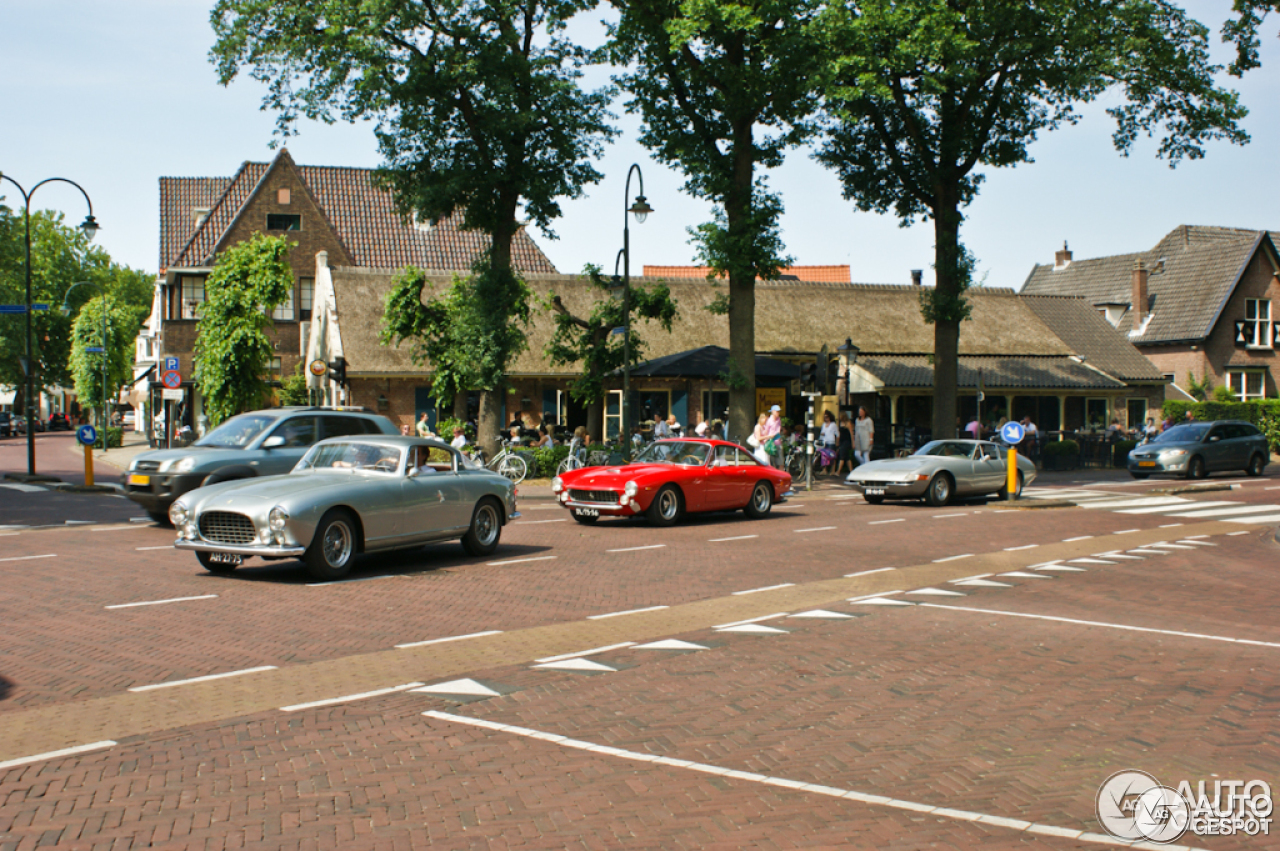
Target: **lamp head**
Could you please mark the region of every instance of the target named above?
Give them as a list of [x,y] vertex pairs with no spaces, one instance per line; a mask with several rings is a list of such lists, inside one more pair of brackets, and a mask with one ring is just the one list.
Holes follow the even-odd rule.
[[841,354],[845,355],[847,363],[852,364],[856,364],[858,356],[860,351],[859,347],[853,344],[850,338],[846,337],[846,341],[837,349]]
[[637,195],[635,203],[629,208],[629,212],[634,214],[638,223],[643,223],[646,219],[648,214],[654,212],[653,208],[649,205],[644,195]]
[[79,228],[87,240],[92,241],[97,233],[101,228],[92,214],[89,214]]

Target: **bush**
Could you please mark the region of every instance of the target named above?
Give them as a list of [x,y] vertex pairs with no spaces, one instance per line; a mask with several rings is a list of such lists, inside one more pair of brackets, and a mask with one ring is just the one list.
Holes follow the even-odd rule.
[[1165,401],[1162,411],[1164,416],[1176,424],[1184,421],[1186,411],[1190,410],[1196,420],[1211,421],[1230,419],[1247,421],[1262,428],[1264,415],[1280,419],[1280,400],[1268,399],[1243,402],[1222,402],[1218,401],[1204,402]]
[[107,442],[107,448],[117,448],[122,446],[123,432],[123,428],[117,427],[108,427],[104,432],[100,430],[98,433],[98,437],[94,445],[98,449],[103,449],[103,439],[106,438]]
[[1129,452],[1137,445],[1137,441],[1131,440],[1123,439],[1115,441],[1112,445],[1113,447],[1112,464],[1115,468],[1127,468]]
[[469,442],[474,441],[475,436],[472,429],[463,421],[451,418],[445,418],[438,420],[436,428],[436,433],[447,442],[453,440],[453,432],[455,427],[462,427],[465,435]]
[[1056,470],[1069,470],[1078,468],[1080,449],[1075,440],[1047,441],[1041,450],[1042,458],[1045,469]]
[[530,475],[540,478],[550,478],[555,475],[558,465],[568,456],[569,448],[565,445],[558,445],[534,450],[534,454],[536,461],[536,474],[532,466],[530,470]]

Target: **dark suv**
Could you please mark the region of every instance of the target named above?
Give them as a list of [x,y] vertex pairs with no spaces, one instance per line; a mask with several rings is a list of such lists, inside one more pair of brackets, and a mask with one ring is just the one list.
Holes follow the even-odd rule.
[[1193,478],[1202,478],[1212,472],[1227,471],[1243,471],[1252,476],[1261,476],[1271,457],[1267,439],[1253,424],[1243,421],[1189,421],[1169,428],[1149,442],[1138,446],[1129,452],[1128,468],[1133,478],[1144,479],[1153,474],[1168,474]]
[[389,418],[357,408],[284,407],[241,414],[226,421],[187,447],[143,452],[134,458],[122,479],[126,496],[143,507],[152,519],[162,524],[168,524],[168,508],[177,497],[198,487],[223,481],[288,473],[312,445],[321,439],[351,435],[374,434],[394,435],[399,433]]

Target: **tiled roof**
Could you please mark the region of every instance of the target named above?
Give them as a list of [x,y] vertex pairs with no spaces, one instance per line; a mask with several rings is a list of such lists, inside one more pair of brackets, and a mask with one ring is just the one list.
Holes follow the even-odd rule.
[[[487,247],[490,240],[479,232],[459,230],[460,213],[429,226],[416,227],[397,213],[390,192],[375,185],[372,169],[296,165],[299,175],[357,266],[399,269],[407,264],[434,270],[466,271]],[[245,162],[233,178],[161,178],[161,268],[176,266],[201,267],[211,265],[214,252],[221,238],[268,171],[272,164]],[[513,262],[521,272],[555,274],[555,267],[522,228],[513,242]],[[199,230],[192,225],[192,206],[212,207],[212,212]],[[217,188],[222,189],[211,203],[194,203],[191,199],[205,199]],[[289,157],[283,150],[277,162]],[[192,185],[203,181],[203,188]]]
[[[961,356],[958,365],[957,384],[960,389],[976,390],[978,383],[978,371],[982,370],[982,381],[985,389],[1089,389],[1102,390],[1123,388],[1125,383],[1108,377],[1069,357],[983,357]],[[933,387],[935,370],[926,355],[876,355],[860,356],[857,365],[874,375],[888,388]]]
[[[849,265],[805,265],[784,268],[779,270],[780,275],[805,282],[834,283],[851,283],[850,269]],[[705,266],[668,266],[644,265],[644,276],[655,278],[700,279],[706,279],[711,272],[710,268]]]
[[1162,373],[1145,357],[1091,305],[1079,298],[1023,295],[1022,300],[1044,323],[1078,355],[1084,356],[1088,363],[1119,379],[1126,381],[1162,381]]
[[[1143,334],[1129,339],[1140,344],[1203,339],[1209,335],[1220,308],[1232,290],[1244,266],[1253,255],[1266,231],[1183,225],[1166,235],[1155,247],[1145,252],[1074,261],[1059,270],[1052,265],[1038,265],[1032,270],[1021,292],[1025,295],[1061,295],[1081,297],[1090,305],[1130,305],[1132,300],[1132,273],[1135,263],[1141,259],[1149,273],[1148,284],[1150,319]],[[1132,328],[1133,310],[1129,307],[1116,329],[1126,335]]]

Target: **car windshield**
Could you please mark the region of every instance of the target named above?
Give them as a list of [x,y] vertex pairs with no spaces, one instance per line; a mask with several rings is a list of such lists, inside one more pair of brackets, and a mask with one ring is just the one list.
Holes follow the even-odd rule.
[[1173,426],[1155,437],[1153,443],[1182,443],[1199,442],[1210,427],[1210,423],[1187,423]]
[[646,464],[676,464],[684,466],[700,466],[704,464],[709,452],[709,444],[681,441],[658,441],[645,448],[635,459],[633,463]]
[[232,418],[223,423],[196,442],[195,445],[229,448],[242,448],[250,444],[263,432],[279,420],[275,417],[251,414],[244,414]]
[[973,445],[951,441],[940,441],[928,442],[913,454],[917,456],[926,456],[949,457],[968,458],[972,457],[974,450]]
[[399,471],[401,464],[401,451],[398,447],[357,442],[319,443],[311,449],[295,468],[294,472],[303,472],[309,470],[323,471],[364,470],[392,474]]

